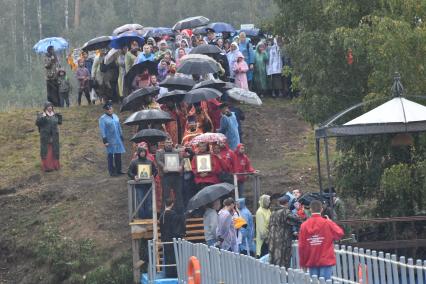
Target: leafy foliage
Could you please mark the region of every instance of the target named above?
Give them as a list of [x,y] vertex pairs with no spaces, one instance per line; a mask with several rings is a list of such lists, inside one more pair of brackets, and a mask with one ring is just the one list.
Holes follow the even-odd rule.
[[[289,40],[285,51],[291,59],[291,78],[297,78],[301,94],[298,100],[299,111],[307,121],[314,125],[318,125],[336,113],[356,103],[372,100],[361,109],[366,111],[389,99],[393,73],[399,71],[407,95],[426,95],[426,60],[426,26],[420,19],[426,19],[426,2],[419,0],[393,0],[389,1],[377,0],[335,0],[315,1],[275,0],[280,10],[274,21],[276,32],[285,35]],[[379,207],[373,208],[378,216],[415,214],[424,209],[423,196],[425,189],[421,169],[424,169],[424,150],[426,146],[424,135],[416,135],[413,147],[391,147],[392,135],[338,139],[336,146],[338,151],[335,162],[336,185],[343,195],[354,197],[360,201],[375,198]],[[348,50],[352,50],[353,62],[347,60]],[[353,116],[361,113],[354,111]]]

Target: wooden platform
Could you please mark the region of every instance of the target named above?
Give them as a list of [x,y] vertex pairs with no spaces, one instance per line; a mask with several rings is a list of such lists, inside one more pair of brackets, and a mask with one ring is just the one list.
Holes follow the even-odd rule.
[[[153,219],[136,219],[132,222],[128,224],[131,226],[131,235],[133,240],[142,239],[153,239]],[[204,242],[205,240],[204,235],[203,218],[190,218],[186,220],[186,235],[185,239],[194,242]],[[160,231],[158,228],[158,235],[160,238]]]

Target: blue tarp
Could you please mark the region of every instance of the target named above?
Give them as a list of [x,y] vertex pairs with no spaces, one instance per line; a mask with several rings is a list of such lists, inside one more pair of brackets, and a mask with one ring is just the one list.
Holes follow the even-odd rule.
[[[165,276],[161,274],[157,274],[157,279],[152,283],[157,284],[155,283],[162,284],[178,284],[178,279],[176,278],[161,278]],[[141,277],[141,284],[149,284],[148,277],[148,276],[145,272]]]

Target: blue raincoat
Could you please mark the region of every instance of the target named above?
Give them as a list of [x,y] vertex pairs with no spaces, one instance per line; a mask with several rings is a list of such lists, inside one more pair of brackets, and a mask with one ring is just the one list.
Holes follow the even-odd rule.
[[238,123],[234,112],[230,112],[230,116],[226,115],[222,115],[221,117],[220,124],[220,128],[217,132],[224,134],[227,138],[228,143],[230,148],[234,151],[236,150],[238,144],[240,144],[240,139],[238,129]]
[[134,64],[136,65],[137,64],[147,61],[155,61],[155,58],[153,53],[151,53],[148,55],[144,54],[146,53],[141,52],[136,59]]
[[112,116],[106,115],[108,114],[103,114],[99,119],[99,124],[100,132],[101,136],[105,143],[110,144],[106,148],[108,154],[125,153],[125,148],[122,139],[122,132],[121,127],[118,116],[116,114],[112,114]]
[[[256,252],[254,238],[254,222],[252,213],[249,210],[246,206],[245,202],[245,198],[241,198],[237,200],[240,213],[240,216],[247,222],[247,226],[245,229],[244,227],[240,228],[240,232],[242,236],[242,242],[239,247],[241,252],[242,251],[250,251],[254,253]],[[249,248],[248,250],[247,248],[247,244]]]
[[[250,64],[254,64],[255,58],[255,53],[253,47],[249,38],[246,38],[245,42],[243,43],[240,42],[238,46],[239,50],[243,55],[247,64],[250,65]],[[250,81],[253,79],[253,74],[252,70],[250,70],[246,73],[247,75],[247,80]]]

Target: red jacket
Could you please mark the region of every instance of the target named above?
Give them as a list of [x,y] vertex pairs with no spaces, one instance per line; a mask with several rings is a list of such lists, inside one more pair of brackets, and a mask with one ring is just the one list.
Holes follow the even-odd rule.
[[318,214],[313,214],[308,220],[302,223],[299,234],[299,250],[300,266],[303,268],[310,267],[331,266],[336,264],[336,259],[334,251],[334,242],[340,239],[344,234],[344,232],[337,224],[330,220],[324,218]]
[[[255,170],[252,166],[250,161],[247,155],[239,153],[239,149],[242,145],[240,143],[235,151],[234,172],[235,173],[251,173],[255,172]],[[242,182],[246,180],[247,178],[246,176],[242,175],[238,175],[238,181]]]
[[220,183],[219,175],[221,171],[221,164],[219,159],[214,155],[210,155],[211,157],[212,170],[211,172],[207,172],[207,176],[203,177],[197,171],[196,156],[194,156],[191,163],[192,165],[193,172],[195,176],[194,180],[196,184],[202,183],[206,183],[215,184]]
[[235,165],[234,165],[237,159],[236,160],[235,154],[233,151],[228,148],[222,148],[220,154],[222,158],[225,162],[226,166],[225,165],[224,171],[230,173],[234,173]]

